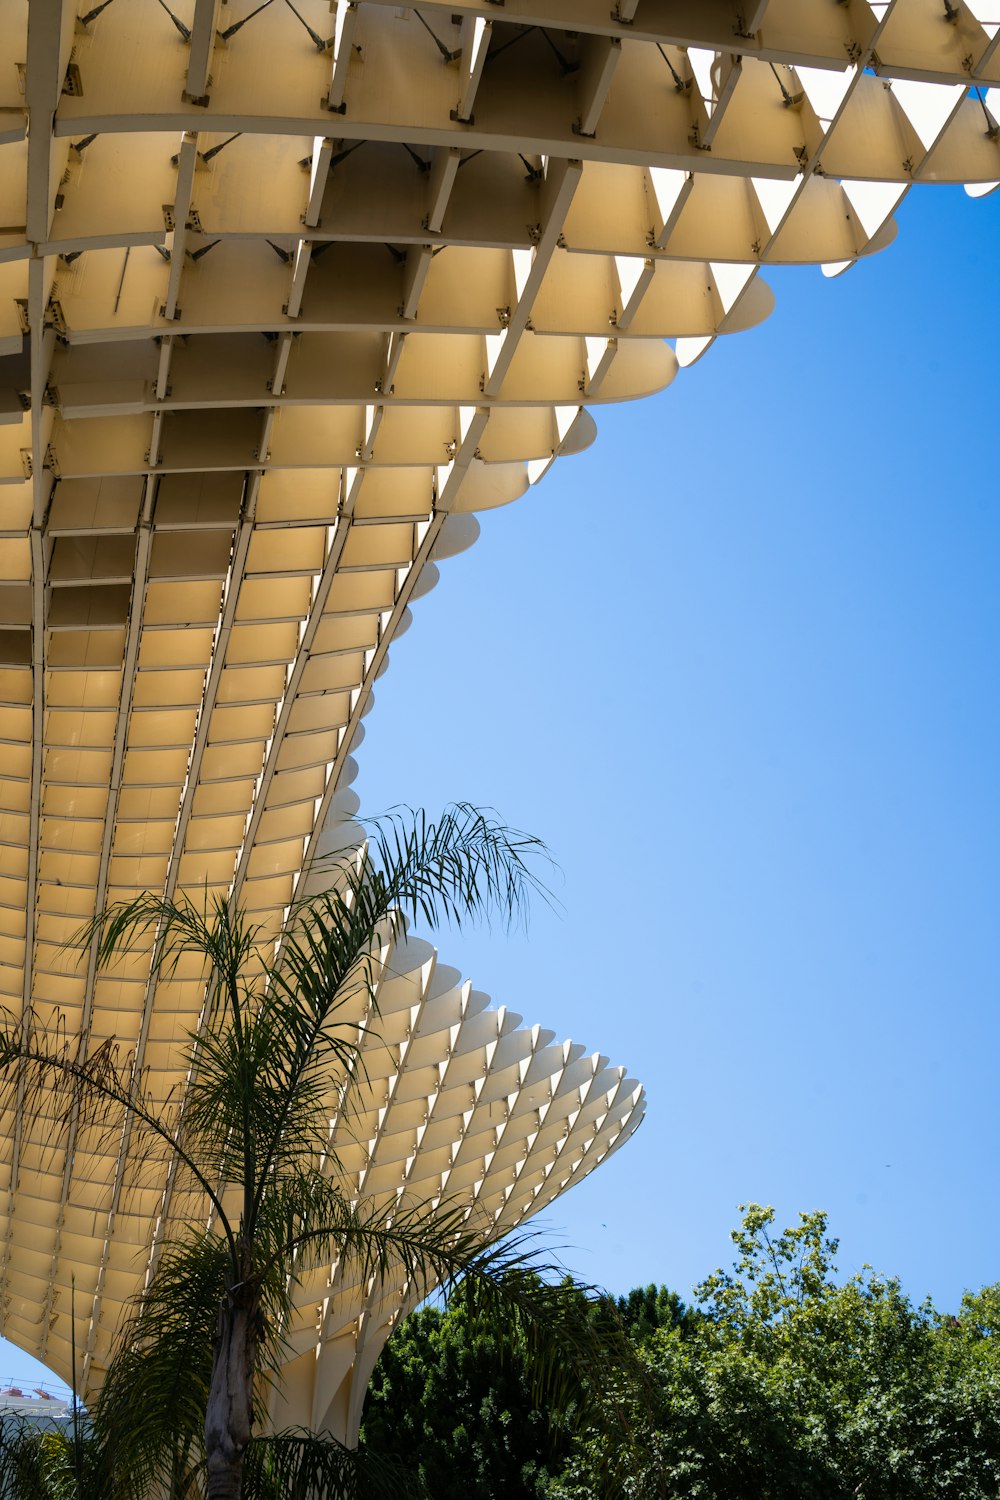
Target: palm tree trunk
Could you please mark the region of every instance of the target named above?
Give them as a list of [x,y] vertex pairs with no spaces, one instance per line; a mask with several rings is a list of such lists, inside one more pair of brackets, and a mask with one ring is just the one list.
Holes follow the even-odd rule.
[[253,1378],[255,1370],[260,1316],[256,1293],[249,1293],[245,1285],[230,1292],[220,1311],[210,1390],[206,1413],[205,1434],[208,1500],[240,1500],[245,1451],[251,1435]]

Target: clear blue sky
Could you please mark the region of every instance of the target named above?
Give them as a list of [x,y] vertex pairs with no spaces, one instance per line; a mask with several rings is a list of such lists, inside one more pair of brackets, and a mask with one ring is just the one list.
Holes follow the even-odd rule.
[[[773,1202],[784,1222],[815,1206],[828,1209],[846,1273],[867,1261],[949,1308],[965,1288],[1000,1279],[1000,1217],[994,1183],[998,1147],[1000,728],[1000,480],[997,467],[1000,195],[974,204],[958,190],[923,188],[903,202],[897,243],[832,283],[815,270],[769,271],[778,308],[762,328],[721,341],[662,396],[634,406],[596,409],[600,437],[588,454],[563,461],[521,502],[486,516],[476,548],[446,564],[378,686],[356,784],[368,813],[402,801],[434,809],[453,797],[481,801],[548,840],[561,866],[559,915],[537,908],[527,937],[480,932],[441,935],[441,953],[507,1006],[628,1066],[648,1087],[648,1116],[634,1140],[545,1216],[569,1266],[615,1291],[658,1280],[683,1292],[731,1254],[728,1233],[744,1200]],[[0,1374],[24,1370],[23,1357],[0,1342]]]
[[1000,195],[974,204],[958,189],[922,189],[903,202],[897,243],[832,283],[812,269],[769,272],[778,308],[762,328],[723,340],[658,399],[596,411],[599,440],[510,508],[482,516],[483,536],[472,551],[443,565],[440,586],[414,607],[414,628],[393,650],[359,756],[364,810],[402,801],[434,808],[454,796],[487,802],[549,842],[563,870],[561,917],[537,909],[527,940],[486,933],[442,934],[440,950],[500,1002],[627,1065],[648,1087],[648,1116],[634,1140],[547,1215],[573,1269],[615,1291],[657,1280],[684,1291],[729,1256],[739,1202],[768,1201],[790,1223],[800,1209],[827,1208],[846,1272],[868,1261],[951,1307],[964,1287],[1000,1279],[996,1062],[1000,1027],[1000,792],[1000,479],[997,466]]

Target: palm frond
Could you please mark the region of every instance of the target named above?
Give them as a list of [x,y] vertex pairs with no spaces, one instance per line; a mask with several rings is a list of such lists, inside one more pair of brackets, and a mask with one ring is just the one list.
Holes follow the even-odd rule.
[[180,1110],[173,1099],[156,1099],[145,1091],[143,1075],[135,1069],[134,1053],[106,1043],[88,1055],[83,1037],[69,1038],[61,1024],[52,1029],[43,1025],[32,1011],[22,1019],[0,1012],[0,1110],[17,1108],[32,1125],[43,1153],[66,1149],[72,1127],[90,1133],[89,1148],[94,1157],[103,1154],[112,1175],[124,1121],[129,1120],[138,1139],[133,1145],[133,1168],[140,1174],[176,1157],[207,1196],[229,1236],[233,1236],[213,1181],[180,1139]]
[[[423,811],[400,806],[364,823],[369,836],[360,850],[352,849],[314,864],[313,874],[327,878],[345,905],[359,905],[370,933],[398,912],[435,930],[446,922],[459,927],[466,920],[500,921],[507,927],[526,919],[530,899],[537,896],[551,904],[552,894],[535,867],[539,864],[554,868],[551,854],[541,839],[503,824],[492,811],[465,802],[449,805],[436,820]],[[306,912],[323,897],[305,896],[292,911]]]
[[542,840],[521,830],[508,827],[492,811],[464,802],[449,805],[435,821],[423,811],[402,807],[391,809],[383,816],[365,822],[369,836],[366,871],[375,885],[384,887],[386,903],[434,929],[446,922],[459,928],[467,918],[489,922],[498,919],[508,927],[526,919],[530,900],[535,896],[551,903],[552,895],[535,868],[538,863],[554,869],[552,855]]
[[200,1448],[212,1363],[212,1338],[225,1288],[229,1259],[225,1242],[216,1236],[193,1232],[172,1243],[160,1258],[155,1277],[139,1297],[130,1320],[119,1333],[117,1351],[93,1408],[93,1427],[100,1444],[114,1456],[116,1469],[128,1470],[142,1493],[154,1493],[158,1484],[172,1494]]
[[400,1500],[401,1496],[413,1493],[415,1483],[413,1476],[396,1464],[364,1450],[348,1449],[328,1434],[299,1429],[290,1429],[277,1434],[253,1439],[248,1447],[244,1470],[242,1500]]
[[98,966],[107,969],[119,954],[133,949],[140,940],[151,934],[151,964],[169,977],[184,956],[193,954],[204,959],[207,969],[214,970],[223,982],[239,974],[260,938],[261,929],[234,912],[223,898],[215,896],[209,901],[207,894],[200,907],[184,895],[171,899],[150,892],[111,905],[82,926],[72,944],[84,949],[95,942]]
[[53,1492],[49,1477],[51,1465],[46,1454],[46,1434],[15,1413],[5,1413],[0,1419],[0,1496],[10,1496],[14,1500],[53,1500]]
[[433,929],[448,920],[458,927],[465,919],[501,917],[507,924],[525,915],[530,894],[549,895],[534,866],[551,858],[541,840],[507,827],[488,812],[460,802],[432,821],[425,813],[398,808],[369,824],[370,836],[364,849],[346,853],[325,867],[328,888],[294,905],[278,962],[270,974],[257,1025],[269,1028],[268,1046],[260,1051],[269,1066],[257,1076],[271,1098],[282,1099],[263,1157],[268,1162],[295,1118],[310,1114],[328,1091],[330,1070],[346,1077],[358,1064],[361,1020],[367,1008],[377,1008],[377,960],[381,946],[397,937],[406,918],[421,919]]
[[[289,1198],[280,1229],[272,1227],[275,1242],[288,1233],[286,1242],[272,1252],[272,1262],[302,1272],[309,1266],[337,1261],[352,1269],[360,1284],[406,1285],[409,1302],[420,1301],[438,1286],[446,1297],[460,1294],[471,1317],[487,1328],[505,1327],[519,1332],[529,1359],[535,1397],[562,1421],[574,1410],[627,1429],[635,1398],[643,1399],[649,1380],[611,1305],[598,1291],[568,1280],[564,1266],[540,1254],[540,1237],[527,1231],[484,1245],[482,1229],[460,1204],[387,1210],[378,1204],[350,1200],[336,1181],[320,1179],[296,1217]],[[606,1380],[598,1394],[593,1385],[594,1370],[614,1371],[619,1400]]]

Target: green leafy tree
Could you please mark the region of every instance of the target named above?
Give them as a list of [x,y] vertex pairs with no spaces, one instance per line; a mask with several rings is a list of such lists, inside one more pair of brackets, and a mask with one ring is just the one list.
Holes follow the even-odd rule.
[[[420,1495],[439,1500],[468,1500],[477,1496],[503,1496],[507,1500],[528,1500],[545,1493],[547,1477],[558,1468],[567,1448],[564,1431],[538,1404],[525,1340],[520,1330],[505,1323],[489,1325],[475,1317],[460,1293],[447,1309],[429,1306],[411,1315],[390,1338],[373,1373],[366,1401],[361,1441],[366,1451],[413,1464]],[[582,1316],[586,1316],[585,1298],[579,1293]]]
[[538,1500],[604,1500],[613,1491],[636,1500],[929,1500],[1000,1500],[1000,1286],[966,1295],[956,1316],[941,1316],[929,1303],[914,1305],[894,1278],[879,1276],[868,1267],[844,1281],[836,1273],[837,1246],[823,1213],[800,1214],[798,1224],[777,1233],[772,1209],[749,1204],[733,1237],[736,1254],[731,1270],[716,1270],[695,1289],[697,1305],[689,1308],[663,1287],[638,1288],[616,1302],[583,1300],[590,1321],[618,1325],[637,1348],[645,1379],[620,1364],[594,1367],[589,1399],[630,1413],[617,1427],[613,1445],[582,1409],[578,1421],[546,1427],[532,1405],[517,1346],[499,1326],[488,1337],[468,1326],[459,1309],[428,1309],[403,1325],[387,1345],[370,1387],[363,1434],[372,1451],[415,1455],[426,1495],[436,1500]]
[[[652,1333],[643,1342],[642,1356],[658,1392],[657,1411],[636,1412],[634,1439],[619,1469],[623,1492],[640,1500],[724,1500],[774,1500],[791,1495],[811,1500],[995,1500],[1000,1494],[1000,1358],[995,1334],[1000,1316],[1000,1293],[996,1287],[965,1299],[959,1316],[942,1318],[929,1303],[915,1307],[895,1279],[880,1277],[867,1267],[843,1283],[836,1277],[837,1242],[828,1236],[826,1214],[802,1214],[797,1225],[775,1235],[773,1210],[750,1204],[733,1238],[738,1255],[731,1271],[716,1270],[696,1290],[702,1316]],[[596,1500],[604,1493],[593,1472],[601,1440],[593,1433],[579,1441],[552,1493],[564,1500]]]
[[[560,1412],[539,1409],[528,1350],[519,1328],[506,1321],[488,1327],[472,1317],[461,1295],[445,1308],[430,1306],[408,1317],[389,1340],[372,1375],[366,1402],[361,1440],[367,1451],[415,1464],[422,1495],[437,1500],[532,1500],[549,1494],[553,1478],[561,1472],[571,1451],[571,1437],[583,1416],[584,1393]],[[566,1293],[577,1297],[580,1317],[612,1347],[624,1337],[638,1347],[657,1329],[689,1326],[694,1315],[674,1293],[649,1285],[615,1301],[605,1296],[595,1297],[567,1282]],[[614,1377],[621,1385],[615,1411],[632,1401],[637,1411],[646,1411],[648,1394],[628,1361],[601,1361],[590,1372],[588,1397],[593,1404],[606,1396],[606,1383]],[[611,1486],[606,1460],[623,1446],[627,1449],[634,1424],[615,1421],[613,1448],[604,1430],[595,1478],[605,1487]]]
[[430,927],[475,917],[515,920],[538,885],[533,862],[542,846],[469,806],[459,804],[437,821],[395,814],[372,825],[368,841],[330,867],[328,889],[295,908],[276,956],[261,930],[220,900],[204,909],[150,895],[110,908],[84,935],[106,967],[138,940],[153,935],[155,968],[168,976],[193,954],[202,962],[209,994],[206,1025],[189,1042],[189,1084],[175,1107],[149,1094],[131,1059],[106,1048],[88,1060],[76,1039],[59,1039],[33,1022],[11,1022],[0,1036],[0,1076],[29,1113],[111,1139],[130,1121],[132,1176],[170,1166],[188,1207],[189,1229],[167,1244],[93,1412],[93,1452],[111,1468],[95,1493],[197,1495],[214,1500],[277,1500],[278,1495],[362,1493],[362,1466],[329,1438],[297,1431],[268,1442],[254,1436],[261,1380],[278,1372],[295,1275],[342,1257],[369,1277],[429,1287],[465,1276],[467,1306],[479,1317],[515,1319],[534,1359],[536,1378],[553,1399],[594,1355],[594,1331],[559,1284],[528,1274],[532,1259],[522,1241],[483,1248],[482,1227],[457,1206],[387,1210],[352,1200],[327,1152],[330,1081],[356,1066],[357,991],[373,1001],[382,946],[412,918]]

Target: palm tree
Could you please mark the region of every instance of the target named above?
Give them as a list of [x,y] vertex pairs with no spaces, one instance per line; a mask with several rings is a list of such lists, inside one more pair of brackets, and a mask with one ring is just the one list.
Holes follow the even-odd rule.
[[468,1294],[484,1315],[519,1319],[539,1359],[539,1379],[555,1392],[595,1356],[588,1322],[579,1315],[579,1299],[537,1270],[524,1241],[484,1247],[482,1230],[460,1205],[386,1209],[351,1199],[327,1151],[331,1088],[358,1065],[356,1004],[359,988],[374,1003],[382,948],[413,918],[433,927],[474,917],[512,922],[524,913],[529,894],[545,891],[534,869],[542,844],[461,803],[436,820],[398,812],[371,824],[367,841],[328,866],[326,889],[292,909],[279,944],[222,899],[202,904],[147,895],[109,908],[81,934],[104,968],[138,940],[154,935],[153,965],[167,977],[192,953],[203,960],[209,999],[204,1024],[189,1040],[188,1081],[183,1098],[172,1104],[151,1096],[131,1057],[107,1049],[87,1060],[74,1040],[55,1037],[29,1018],[0,1031],[0,1081],[27,1108],[53,1116],[53,1095],[114,1137],[131,1122],[130,1167],[171,1168],[197,1205],[187,1229],[165,1245],[153,1280],[140,1299],[93,1415],[96,1432],[130,1486],[225,1500],[279,1495],[361,1493],[354,1459],[330,1439],[297,1431],[266,1443],[253,1437],[262,1380],[277,1377],[296,1275],[338,1258],[355,1263],[365,1278],[400,1279],[419,1290],[465,1275]]
[[6,1413],[0,1418],[0,1497],[4,1500],[51,1500],[52,1490],[47,1471],[45,1444],[47,1435],[25,1420],[12,1414]]

